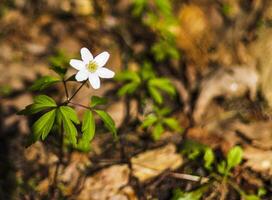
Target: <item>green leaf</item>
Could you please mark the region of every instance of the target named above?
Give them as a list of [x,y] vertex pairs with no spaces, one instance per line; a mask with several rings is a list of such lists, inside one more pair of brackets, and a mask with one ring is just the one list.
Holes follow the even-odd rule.
[[120,96],[124,96],[126,94],[131,94],[138,88],[139,84],[138,82],[133,82],[126,84],[122,87],[119,89],[118,94]]
[[169,79],[165,78],[156,78],[152,79],[147,83],[151,86],[156,87],[163,91],[164,91],[170,95],[173,96],[177,93],[176,92],[175,88]]
[[162,13],[167,16],[172,15],[172,9],[171,2],[168,0],[155,0],[155,2],[157,6]]
[[68,69],[67,67],[57,66],[59,65],[54,65],[49,68],[51,69],[59,75],[60,77],[64,77]]
[[219,173],[223,175],[227,175],[228,171],[226,166],[226,164],[227,166],[226,161],[222,160],[224,161],[222,161],[217,165],[217,169]]
[[83,151],[89,151],[90,149],[90,142],[93,138],[95,134],[95,121],[94,116],[92,111],[88,110],[86,110],[84,114],[81,131],[82,131],[83,135],[81,139],[79,141],[78,148],[82,150]]
[[161,123],[157,123],[159,124],[156,124],[152,132],[152,136],[154,140],[156,140],[160,139],[161,135],[164,131],[163,125]]
[[206,148],[203,159],[204,159],[204,167],[207,169],[211,170],[211,166],[213,163],[215,159],[214,153],[213,152],[211,148]]
[[49,61],[51,66],[50,68],[62,77],[64,77],[67,71],[69,64],[69,60],[68,56],[62,51],[60,50],[56,53],[57,54],[49,58]]
[[115,80],[120,81],[130,81],[138,83],[142,82],[141,81],[141,80],[139,76],[136,72],[128,71],[124,71],[122,72],[117,74],[115,78]]
[[242,156],[243,152],[242,148],[238,146],[233,147],[228,153],[227,158],[227,164],[228,170],[229,170],[234,167],[240,164],[242,160]]
[[80,122],[74,109],[68,106],[62,106],[60,107],[61,109],[63,114],[72,121],[76,124],[79,124]]
[[189,139],[185,140],[182,146],[182,150],[181,153],[188,156],[189,159],[194,160],[197,158],[204,152],[205,148],[207,148],[206,146],[193,140],[187,140]]
[[261,200],[260,197],[259,197],[255,195],[243,195],[243,199],[246,200]]
[[30,90],[35,91],[41,91],[52,85],[61,81],[60,78],[49,76],[45,76],[41,78],[34,82],[34,83],[30,88]]
[[156,76],[152,67],[152,64],[150,62],[146,61],[143,64],[142,68],[140,72],[142,79],[146,81],[150,79],[155,78],[155,76]]
[[155,108],[156,113],[158,113],[158,115],[165,116],[169,115],[171,113],[171,109],[167,107],[163,107],[162,109],[159,109],[155,107],[154,110]]
[[142,128],[146,128],[153,125],[158,119],[154,114],[151,114],[147,116],[143,121],[141,126]]
[[55,101],[51,98],[49,96],[43,95],[39,95],[34,98],[34,103],[27,106],[26,107],[26,108],[19,112],[17,113],[20,115],[28,115],[37,113],[49,108],[53,108],[58,106],[57,105]]
[[179,131],[178,132],[182,130],[182,129],[179,124],[177,120],[173,118],[165,118],[164,120],[163,118],[163,123],[168,126],[171,130],[175,131]]
[[133,0],[133,4],[134,4],[133,10],[132,12],[134,16],[139,16],[143,11],[147,3],[147,0]]
[[46,113],[39,118],[34,124],[32,128],[33,130],[34,136],[33,138],[34,142],[42,138],[43,141],[47,136],[50,131],[51,130],[55,120],[56,113],[56,109],[55,109]]
[[90,105],[91,107],[95,107],[97,105],[103,105],[107,103],[107,99],[102,97],[94,96],[91,97],[91,101]]
[[172,200],[200,200],[203,195],[204,191],[205,193],[206,188],[202,188],[198,189],[194,191],[188,192],[184,192],[179,189],[175,190],[174,193],[174,197],[173,195]]
[[67,137],[69,141],[74,146],[76,146],[77,140],[77,130],[73,122],[78,123],[80,123],[79,122],[76,115],[74,110],[71,108],[67,106],[62,106],[57,110],[59,110],[61,121],[63,124],[64,130],[67,135]]
[[160,61],[164,60],[169,57],[175,59],[179,59],[179,56],[180,58],[179,52],[175,46],[176,45],[171,42],[173,41],[170,41],[161,39],[155,43],[154,44],[151,49],[152,53],[155,55],[155,59],[158,61]]
[[258,191],[258,196],[260,197],[265,195],[266,193],[267,195],[267,192],[265,188],[259,188]]
[[104,123],[106,127],[113,135],[114,139],[117,139],[117,131],[115,125],[115,123],[111,117],[108,113],[102,110],[94,110],[100,117]]
[[148,89],[151,96],[156,103],[161,104],[163,103],[163,99],[161,94],[160,93],[155,87],[149,86]]

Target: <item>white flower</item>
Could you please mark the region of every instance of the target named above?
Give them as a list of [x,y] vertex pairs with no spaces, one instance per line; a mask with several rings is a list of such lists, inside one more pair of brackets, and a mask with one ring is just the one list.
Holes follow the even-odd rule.
[[83,47],[80,51],[82,60],[72,59],[70,61],[70,65],[74,68],[78,70],[79,70],[76,75],[75,79],[80,82],[89,79],[89,81],[91,85],[94,89],[99,89],[100,87],[100,81],[99,77],[102,78],[113,78],[115,74],[114,72],[104,67],[110,56],[108,52],[103,52],[98,55],[94,58],[90,51],[87,48]]

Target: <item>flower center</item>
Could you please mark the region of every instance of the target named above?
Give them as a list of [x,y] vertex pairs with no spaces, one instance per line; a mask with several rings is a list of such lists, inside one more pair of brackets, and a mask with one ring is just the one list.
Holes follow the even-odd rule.
[[93,62],[95,61],[90,61],[89,64],[86,65],[87,68],[89,72],[93,73],[97,70],[98,66],[97,63]]

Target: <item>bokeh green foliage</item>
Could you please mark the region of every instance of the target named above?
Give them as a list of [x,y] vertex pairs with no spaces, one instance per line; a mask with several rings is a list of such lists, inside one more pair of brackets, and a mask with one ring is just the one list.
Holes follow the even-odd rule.
[[175,37],[173,33],[173,30],[178,23],[173,11],[172,5],[172,1],[168,0],[151,0],[153,1],[145,0],[133,0],[134,5],[133,12],[134,16],[141,18],[143,24],[149,27],[155,33],[157,37],[154,43],[151,48],[152,53],[157,61],[162,61],[169,58],[172,59],[179,59],[180,54],[176,46]]

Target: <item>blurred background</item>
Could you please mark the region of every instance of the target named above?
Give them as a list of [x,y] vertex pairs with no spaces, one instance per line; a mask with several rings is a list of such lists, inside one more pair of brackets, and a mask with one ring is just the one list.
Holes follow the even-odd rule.
[[[25,140],[30,133],[35,117],[18,116],[16,113],[32,102],[33,96],[39,94],[28,89],[38,77],[55,74],[49,66],[59,66],[68,67],[68,77],[76,73],[68,64],[71,58],[80,58],[80,48],[87,47],[95,56],[104,51],[111,53],[107,67],[119,74],[126,70],[133,72],[141,71],[147,64],[156,76],[168,78],[175,87],[176,95],[172,98],[162,92],[163,102],[157,107],[171,110],[167,114],[177,120],[182,132],[165,129],[160,137],[155,139],[151,137],[152,130],[142,128],[141,124],[147,113],[157,112],[151,100],[144,95],[145,88],[129,95],[116,95],[124,83],[117,80],[103,80],[101,89],[84,88],[76,98],[77,103],[87,104],[91,95],[106,96],[109,100],[106,109],[113,118],[119,131],[121,142],[115,142],[110,134],[103,130],[99,131],[92,143],[92,149],[88,154],[68,148],[64,156],[64,164],[61,166],[57,188],[59,192],[58,199],[174,199],[175,190],[190,191],[200,186],[200,182],[178,178],[177,174],[191,174],[199,176],[209,177],[211,172],[206,170],[198,158],[190,159],[183,153],[188,141],[195,141],[188,145],[199,150],[199,144],[214,150],[217,160],[223,159],[231,148],[237,144],[243,147],[243,162],[233,171],[233,181],[249,194],[256,194],[260,188],[264,188],[266,192],[262,199],[271,199],[272,193],[272,125],[271,121],[272,91],[272,3],[268,0],[29,0],[0,0],[0,199],[52,199],[49,194],[56,163],[58,159],[58,146],[50,136],[46,142],[38,142],[27,148]],[[217,185],[201,194],[203,199],[241,199],[238,192],[230,188],[224,190]],[[46,90],[46,94],[58,98],[66,94],[60,84]],[[75,83],[69,83],[69,87],[76,89]],[[81,117],[82,109],[76,108]]]

